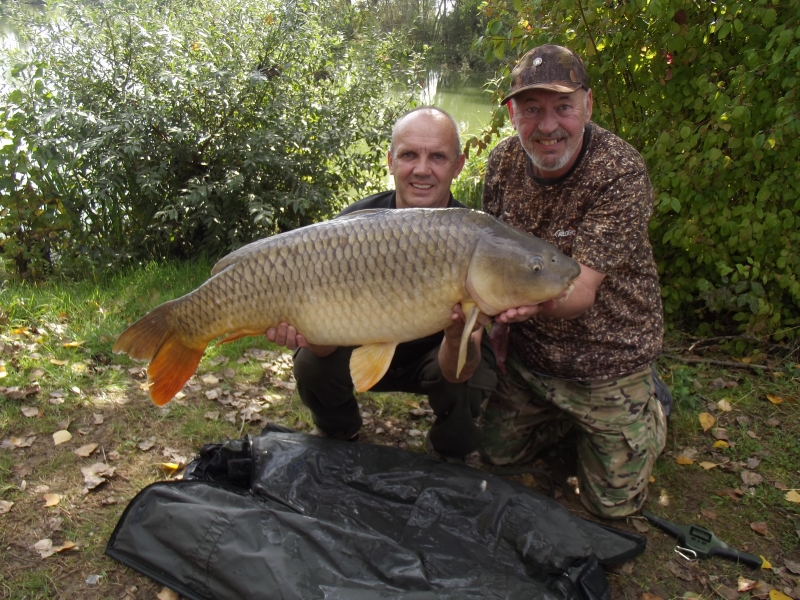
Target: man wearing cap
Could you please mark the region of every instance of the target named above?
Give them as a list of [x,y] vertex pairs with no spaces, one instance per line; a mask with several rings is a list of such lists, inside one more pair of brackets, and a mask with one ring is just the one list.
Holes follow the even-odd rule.
[[[430,452],[448,460],[459,461],[477,448],[481,436],[477,421],[481,408],[496,384],[493,354],[487,340],[483,339],[483,328],[491,321],[483,314],[474,331],[465,366],[456,378],[457,356],[465,320],[460,305],[453,310],[453,324],[444,332],[398,345],[386,375],[371,390],[384,392],[395,391],[427,395],[436,418],[425,440]],[[395,183],[395,190],[373,195],[355,202],[341,212],[339,216],[365,209],[445,208],[464,207],[450,192],[451,183],[462,169],[465,159],[456,122],[449,114],[435,107],[421,107],[403,115],[394,125],[390,150],[387,155],[388,166]],[[269,340],[297,351],[294,358],[294,371],[301,400],[310,410],[319,433],[331,438],[353,440],[363,423],[349,370],[349,360],[354,348],[313,346],[290,324],[282,323],[266,333]]]
[[512,71],[511,91],[504,100],[517,135],[501,141],[489,156],[483,194],[483,209],[507,223],[548,241],[580,262],[582,271],[570,296],[538,305],[510,310],[497,318],[490,334],[497,353],[500,381],[483,414],[483,459],[498,465],[526,462],[574,427],[578,433],[578,477],[581,503],[595,515],[616,519],[639,511],[646,498],[648,481],[655,461],[666,443],[666,416],[656,396],[652,365],[662,350],[663,316],[657,270],[648,236],[648,220],[653,208],[653,193],[643,159],[635,149],[615,135],[591,122],[592,93],[583,60],[566,48],[546,44],[527,53]]

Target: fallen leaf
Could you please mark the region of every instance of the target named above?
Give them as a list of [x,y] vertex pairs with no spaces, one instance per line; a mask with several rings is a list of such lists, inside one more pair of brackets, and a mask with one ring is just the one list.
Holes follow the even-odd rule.
[[205,413],[204,414],[204,418],[205,418],[209,420],[216,421],[218,420],[220,415],[219,411],[210,411]]
[[147,451],[151,449],[155,445],[156,441],[156,437],[151,437],[138,444],[138,448],[142,451]]
[[92,443],[81,446],[73,451],[76,455],[86,458],[90,456],[98,447],[98,443]]
[[707,432],[716,422],[715,417],[709,413],[704,412],[699,414],[699,420],[701,425],[704,432]]
[[790,502],[796,503],[800,503],[800,493],[799,493],[795,490],[790,490],[785,496],[786,500]]
[[39,540],[32,548],[39,552],[42,558],[46,558],[54,554],[77,547],[75,543],[66,540],[61,546],[54,546],[52,542],[49,538],[44,538],[46,539]]
[[179,594],[168,588],[164,587],[157,595],[158,600],[179,600],[180,598]]
[[751,439],[758,439],[758,438],[757,434],[753,431],[748,429],[747,434]]
[[713,381],[710,385],[710,389],[716,389],[723,388],[732,389],[736,387],[737,383],[733,381],[728,381],[720,377]]
[[759,555],[762,560],[762,564],[761,569],[772,569],[772,565],[763,555]]
[[741,478],[744,483],[749,486],[755,486],[761,484],[763,481],[763,477],[759,474],[751,471],[743,470],[741,473]]
[[37,368],[30,373],[28,377],[29,381],[33,382],[36,381],[42,377],[45,373],[44,369],[38,368]]
[[728,441],[728,436],[726,428],[715,428],[712,433],[715,439],[718,440]]
[[51,358],[49,362],[54,365],[59,366],[64,366],[69,363],[68,362],[67,360],[62,360]]
[[778,405],[784,402],[784,398],[780,396],[769,394],[765,395],[769,401],[773,404]]
[[83,346],[82,345],[86,342],[82,340],[83,341],[74,341],[63,343],[62,346],[66,348],[71,348]]
[[201,378],[201,382],[202,381],[207,384],[211,385],[215,385],[219,383],[219,379],[215,376],[212,374],[207,374]]
[[750,525],[751,529],[757,533],[763,536],[769,536],[768,525],[764,522],[752,522]]
[[763,580],[759,580],[754,588],[750,590],[752,596],[758,598],[767,598],[773,588],[770,584]]
[[781,423],[778,419],[774,418],[770,418],[765,421],[765,424],[771,427],[777,427],[781,425]]
[[95,585],[99,582],[102,577],[102,575],[96,574],[91,574],[86,577],[85,582],[86,584],[91,586]]
[[43,497],[45,501],[45,507],[50,507],[58,505],[60,503],[61,497],[59,494],[44,494]]
[[686,568],[679,564],[674,560],[670,560],[668,564],[669,570],[677,577],[686,581],[691,581],[693,577],[692,573]]
[[693,460],[697,457],[698,453],[699,453],[697,449],[693,447],[686,447],[681,450],[678,454],[684,456]]
[[0,500],[0,515],[8,513],[10,511],[14,504],[14,502],[2,500]]
[[666,507],[670,505],[670,499],[666,490],[661,490],[658,501],[659,505]]
[[715,590],[717,594],[726,600],[736,600],[739,596],[737,591],[721,583]]
[[730,403],[727,399],[721,399],[717,404],[718,409],[724,412],[728,412],[732,410],[732,407]]
[[776,589],[771,589],[769,593],[769,600],[791,600],[793,599]]
[[757,582],[754,580],[750,580],[740,576],[738,580],[737,590],[740,592],[744,592],[748,591],[752,589],[756,586]]
[[29,418],[38,416],[39,410],[34,407],[22,406],[21,411],[25,417]]
[[78,374],[86,372],[88,366],[87,364],[82,362],[77,362],[79,363],[74,363],[70,366],[70,370],[74,373]]
[[796,575],[800,575],[800,562],[797,562],[789,560],[785,560],[784,564],[787,570]]
[[707,461],[703,461],[697,464],[705,470],[710,470],[718,466],[717,464],[712,462]]
[[731,446],[730,445],[727,441],[723,440],[717,440],[713,445],[714,448],[721,449],[729,448]]
[[52,434],[55,446],[69,441],[72,439],[72,435],[66,430],[59,430]]
[[170,474],[178,470],[181,465],[176,463],[158,463],[161,470],[168,474]]
[[705,509],[701,509],[701,514],[707,518],[711,520],[715,520],[717,517],[717,513],[713,511]]
[[760,463],[760,458],[756,457],[751,457],[747,459],[747,468],[752,470],[758,467]]
[[790,489],[786,484],[780,481],[773,481],[773,486],[777,489],[782,491],[786,491]]
[[651,529],[642,519],[634,518],[633,521],[634,528],[640,533],[647,533]]
[[106,477],[113,477],[116,467],[111,467],[107,464],[98,462],[86,467],[82,467],[81,471],[84,476],[84,482],[87,488],[91,490],[106,482]]
[[104,420],[104,418],[102,414],[98,413],[93,413],[93,423],[94,425],[98,425],[103,424]]
[[695,463],[692,459],[682,455],[681,455],[676,458],[676,463],[680,465],[691,465]]
[[640,600],[663,600],[660,596],[654,595],[649,593],[645,593],[641,596]]
[[654,483],[656,481],[655,477],[651,475],[648,480],[649,483]]

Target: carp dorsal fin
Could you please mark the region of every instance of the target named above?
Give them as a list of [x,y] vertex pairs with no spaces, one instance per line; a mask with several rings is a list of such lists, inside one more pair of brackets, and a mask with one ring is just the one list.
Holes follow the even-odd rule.
[[476,303],[471,301],[464,301],[461,305],[466,318],[466,322],[461,337],[457,366],[456,376],[458,378],[465,364],[472,331],[478,316],[480,309]]
[[356,391],[360,392],[367,391],[379,381],[385,374],[389,367],[398,343],[394,342],[368,344],[357,348],[353,351],[350,361],[350,372]]

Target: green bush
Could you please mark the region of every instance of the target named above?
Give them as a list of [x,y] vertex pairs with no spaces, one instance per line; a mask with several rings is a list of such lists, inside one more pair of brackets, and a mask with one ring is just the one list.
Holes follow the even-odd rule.
[[350,196],[378,190],[382,186],[388,133],[398,111],[397,104],[385,101],[387,88],[403,59],[394,37],[357,30],[343,20],[335,3],[305,1],[278,3],[249,0],[144,1],[135,3],[109,1],[88,3],[74,0],[58,3],[47,15],[33,18],[11,5],[2,8],[14,21],[22,47],[9,55],[10,83],[0,95],[0,232],[1,255],[23,275],[38,276],[53,268],[79,271],[128,261],[204,255],[216,257],[256,238],[317,221],[344,205]]
[[[800,0],[711,3],[696,3],[685,0],[631,0],[623,3],[600,0],[559,0],[553,3],[489,0],[482,6],[489,20],[482,42],[489,58],[506,63],[498,83],[498,98],[506,88],[511,67],[526,50],[543,43],[560,43],[583,54],[593,83],[596,121],[631,142],[645,157],[656,194],[656,208],[649,228],[659,266],[666,315],[671,324],[703,335],[733,329],[778,340],[797,338],[800,324],[800,104]],[[504,115],[498,110],[493,130],[469,142],[475,147],[491,139]]]

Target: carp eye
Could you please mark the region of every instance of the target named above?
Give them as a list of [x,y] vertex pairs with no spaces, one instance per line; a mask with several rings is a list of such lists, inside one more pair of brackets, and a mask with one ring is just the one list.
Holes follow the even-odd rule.
[[529,264],[530,269],[535,273],[540,272],[543,267],[543,262],[541,257],[535,256],[530,259]]

